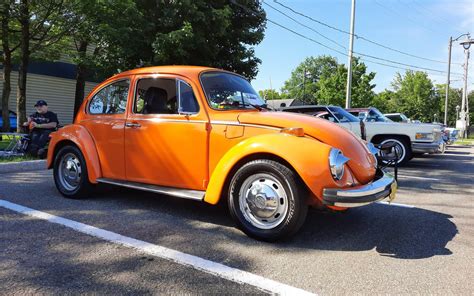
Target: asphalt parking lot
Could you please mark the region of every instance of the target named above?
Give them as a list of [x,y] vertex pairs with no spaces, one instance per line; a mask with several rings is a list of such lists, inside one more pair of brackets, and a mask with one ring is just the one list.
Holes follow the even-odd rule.
[[86,200],[66,200],[58,194],[54,185],[51,171],[40,170],[0,173],[0,294],[57,294],[98,293],[102,294],[265,293],[259,284],[254,285],[202,270],[89,234],[1,206],[2,201],[68,219],[153,245],[191,255],[230,267],[235,271],[246,271],[242,278],[252,274],[273,282],[320,294],[474,294],[474,147],[451,146],[444,155],[431,155],[415,159],[400,171],[398,196],[392,205],[380,203],[340,213],[331,213],[312,210],[302,230],[291,240],[273,244],[254,241],[235,228],[225,208],[120,188],[106,187]]

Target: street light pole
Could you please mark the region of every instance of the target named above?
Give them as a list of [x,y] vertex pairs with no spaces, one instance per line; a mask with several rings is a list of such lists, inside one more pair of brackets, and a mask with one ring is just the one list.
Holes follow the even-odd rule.
[[447,126],[448,110],[448,101],[450,82],[450,77],[451,59],[452,39],[452,37],[451,36],[449,40],[448,55],[448,61],[447,80],[446,85],[445,104],[444,124],[446,126]]
[[350,35],[349,45],[348,62],[347,84],[346,89],[346,100],[345,107],[350,109],[351,105],[351,95],[352,73],[352,65],[353,47],[354,33],[355,11],[355,4],[356,6],[355,0],[352,0],[351,16]]

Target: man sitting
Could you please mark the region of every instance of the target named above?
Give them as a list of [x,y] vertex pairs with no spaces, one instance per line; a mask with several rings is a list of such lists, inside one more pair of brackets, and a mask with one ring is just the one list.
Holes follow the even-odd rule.
[[42,100],[38,100],[34,106],[37,111],[28,117],[28,121],[23,124],[25,126],[29,126],[30,130],[30,143],[27,149],[27,153],[33,156],[37,156],[41,158],[45,156],[46,152],[45,147],[49,140],[49,134],[54,131],[59,123],[58,119],[56,114],[48,110],[48,106],[46,101]]

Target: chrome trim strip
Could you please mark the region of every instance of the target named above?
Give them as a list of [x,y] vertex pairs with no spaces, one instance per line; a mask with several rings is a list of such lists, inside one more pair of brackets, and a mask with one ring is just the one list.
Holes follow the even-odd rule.
[[206,123],[209,121],[203,120],[190,120],[186,119],[184,115],[180,115],[183,117],[179,117],[183,119],[173,119],[165,118],[153,117],[149,117],[146,115],[144,115],[148,117],[135,117],[138,115],[136,114],[135,113],[133,118],[128,118],[129,121],[139,120],[143,121],[162,122],[168,122],[187,123]]
[[215,120],[210,122],[211,124],[222,125],[244,126],[252,127],[269,129],[279,131],[281,130],[281,128],[273,127],[264,125],[250,124],[241,123],[237,121],[223,121]]
[[115,185],[124,187],[146,191],[157,193],[164,194],[176,197],[194,200],[201,201],[204,199],[205,191],[192,190],[177,188],[160,186],[148,184],[118,180],[106,178],[98,178],[97,182]]

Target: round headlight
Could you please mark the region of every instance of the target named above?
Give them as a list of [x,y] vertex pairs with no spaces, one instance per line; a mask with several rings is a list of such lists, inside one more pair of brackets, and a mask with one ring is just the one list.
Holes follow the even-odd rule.
[[339,149],[332,148],[329,155],[329,163],[330,169],[332,176],[335,180],[339,180],[343,177],[344,173],[344,164],[349,161],[349,158],[345,157]]

